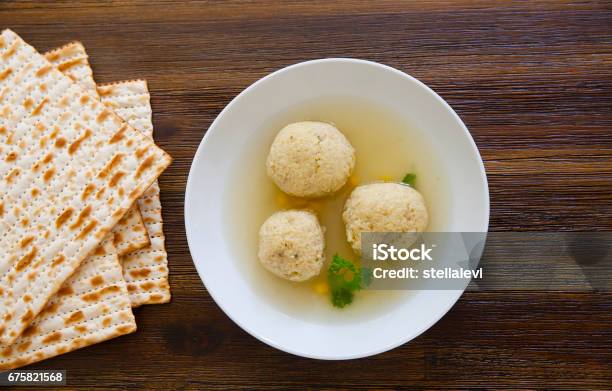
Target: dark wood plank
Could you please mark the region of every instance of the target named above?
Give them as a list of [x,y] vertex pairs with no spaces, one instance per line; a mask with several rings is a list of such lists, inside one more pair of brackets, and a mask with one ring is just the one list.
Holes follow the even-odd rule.
[[422,80],[448,101],[467,124],[485,160],[491,193],[491,231],[523,230],[612,230],[612,5],[605,1],[534,1],[528,2],[484,1],[349,1],[269,2],[175,1],[61,1],[57,2],[9,1],[0,2],[0,25],[12,28],[42,51],[79,39],[89,51],[98,82],[147,77],[151,87],[156,140],[176,158],[173,166],[160,178],[174,298],[172,304],[136,309],[139,332],[32,366],[32,368],[68,368],[70,386],[89,388],[192,389],[238,388],[285,389],[307,385],[318,388],[475,387],[538,387],[608,389],[612,388],[612,296],[608,293],[466,293],[448,315],[422,336],[395,350],[366,360],[323,362],[293,357],[260,343],[237,327],[218,309],[198,279],[187,248],[183,219],[183,197],[189,166],[202,135],[218,113],[242,89],[273,70],[302,60],[338,56],[371,59],[399,68]]

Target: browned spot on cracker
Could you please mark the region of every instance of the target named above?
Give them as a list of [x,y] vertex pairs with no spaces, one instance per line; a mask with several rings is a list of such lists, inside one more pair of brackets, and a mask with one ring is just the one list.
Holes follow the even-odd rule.
[[68,285],[64,285],[57,291],[57,295],[61,296],[65,296],[70,295],[74,293],[73,289],[69,286]]
[[153,294],[149,296],[149,299],[153,302],[159,302],[163,300],[163,296],[159,294]]
[[61,137],[57,139],[55,143],[55,147],[59,148],[63,148],[66,144],[67,142],[65,138]]
[[123,241],[123,235],[119,232],[115,232],[113,239],[115,245],[117,245]]
[[45,65],[38,69],[36,73],[35,72],[36,77],[42,77],[52,69],[52,66],[49,64],[45,64]]
[[116,173],[115,173],[109,182],[109,186],[111,187],[115,187],[119,181],[125,174],[125,173],[120,171]]
[[89,183],[85,188],[82,193],[81,198],[81,200],[85,200],[93,191],[95,189],[95,185],[91,183]]
[[31,345],[31,341],[27,341],[27,340],[17,346],[17,351],[22,352],[23,352],[28,349]]
[[113,86],[107,86],[105,87],[99,87],[98,90],[98,94],[102,97],[110,95],[113,92],[114,88]]
[[53,139],[56,137],[60,130],[58,126],[56,125],[55,125],[52,132],[51,132],[49,136],[52,140]]
[[16,271],[19,272],[25,269],[32,261],[36,255],[37,253],[37,249],[38,248],[34,247],[26,254],[20,259],[16,266]]
[[95,277],[91,278],[90,282],[92,285],[93,286],[98,286],[104,283],[104,280],[102,276],[93,276]]
[[0,72],[0,81],[2,81],[8,77],[12,72],[12,69],[10,68],[8,68]]
[[72,155],[80,146],[83,141],[90,137],[92,133],[90,129],[86,129],[84,133],[71,144],[68,149],[68,153]]
[[139,187],[135,187],[130,193],[129,196],[128,196],[130,200],[135,200],[141,195],[142,191]]
[[90,221],[79,234],[76,239],[80,239],[88,235],[96,226],[98,222],[94,219],[95,220]]
[[89,98],[90,97],[86,95],[82,95],[80,99],[80,103],[82,104],[86,104],[88,102]]
[[23,248],[27,247],[35,238],[34,236],[28,236],[24,238],[23,238],[20,243],[20,247]]
[[114,293],[120,291],[119,287],[115,285],[110,285],[112,286],[105,287],[96,292],[92,292],[84,295],[80,298],[84,301],[91,302],[96,301],[102,296],[106,294]]
[[55,51],[53,52],[45,55],[48,61],[53,62],[57,61],[59,59],[60,55],[59,51]]
[[130,243],[123,251],[124,254],[128,254],[133,252],[141,248],[141,246],[136,245],[132,243]]
[[114,212],[112,216],[115,218],[117,218],[121,216],[125,215],[126,211],[126,209],[124,208],[119,208]]
[[24,228],[25,227],[29,224],[29,220],[28,218],[23,218],[25,219],[22,219],[21,224]]
[[33,197],[35,197],[39,195],[40,194],[40,190],[36,188],[33,188],[31,191],[32,198]]
[[44,106],[48,101],[48,98],[44,98],[34,109],[31,114],[33,116],[35,116],[39,114]]
[[104,109],[104,110],[101,111],[96,118],[96,121],[99,123],[103,122],[107,117],[111,114],[109,110]]
[[125,191],[123,187],[119,187],[118,192],[119,196],[122,197],[125,195]]
[[154,156],[149,156],[141,163],[137,170],[135,174],[135,175],[138,179],[144,171],[153,165],[154,160]]
[[96,238],[101,239],[105,237],[110,230],[109,228],[103,227],[95,234],[95,236]]
[[33,170],[36,172],[39,170],[42,164],[48,164],[53,158],[53,154],[49,153],[40,161],[42,162],[38,162],[33,166]]
[[94,255],[98,256],[102,256],[106,255],[106,252],[103,246],[98,246],[94,251]]
[[[81,345],[85,343],[85,341],[81,338],[76,338],[72,340],[71,345],[76,348],[76,347],[80,347]],[[79,325],[78,325],[73,328],[78,332],[83,333],[84,333],[81,329],[86,327]]]
[[24,100],[23,105],[26,110],[29,110],[33,105],[33,100],[29,97]]
[[33,263],[32,268],[33,269],[35,269],[29,274],[33,274],[33,276],[28,276],[29,279],[34,279],[34,278],[36,275],[36,270],[43,264],[44,260],[44,259],[41,258],[37,260],[37,261]]
[[4,206],[2,202],[0,202],[0,216],[1,218],[4,214]]
[[20,42],[18,41],[20,40],[15,40],[7,50],[2,56],[3,59],[6,60],[15,53]]
[[92,205],[88,205],[80,212],[78,216],[76,221],[68,228],[73,229],[75,229],[82,225],[87,217],[91,214],[92,209]]
[[130,320],[130,314],[127,312],[124,311],[119,313],[119,318],[122,320],[126,321]]
[[13,151],[9,153],[8,153],[5,159],[7,162],[11,162],[16,160],[17,158],[17,153]]
[[132,270],[130,271],[130,275],[135,278],[144,278],[148,276],[151,272],[151,270],[147,268],[143,268],[143,269],[136,270]]
[[99,179],[100,178],[106,178],[112,171],[121,161],[124,155],[120,153],[119,153],[115,155],[114,155],[112,159],[107,164],[98,174]]
[[72,208],[68,208],[57,218],[55,223],[56,227],[57,228],[61,227],[72,215],[74,211]]
[[144,156],[148,149],[148,147],[143,147],[138,149],[137,149],[135,153],[135,156],[139,159],[143,156]]
[[48,182],[55,173],[56,172],[55,168],[52,167],[46,171],[43,176],[43,180],[46,182]]
[[124,133],[127,129],[127,124],[124,123],[120,128],[112,137],[109,141],[110,144],[113,144],[119,142],[124,137]]
[[152,289],[155,285],[153,282],[147,281],[149,282],[142,283],[140,286],[142,289],[147,291]]
[[45,337],[42,341],[43,343],[47,344],[60,341],[62,336],[61,332],[57,331]]
[[16,176],[19,175],[20,171],[18,168],[14,168],[6,177],[5,179],[7,183],[11,183]]
[[[12,350],[13,351],[11,346],[7,346],[9,347],[4,348],[1,353],[3,357],[8,357],[12,354]],[[4,328],[0,328],[0,331],[4,331]]]
[[[74,328],[77,332],[84,334],[87,330],[87,327],[83,325],[78,325],[74,326]],[[78,342],[76,341],[80,339],[74,339],[76,340],[72,343]]]
[[49,314],[53,314],[56,313],[59,307],[59,303],[58,302],[54,302],[47,305],[41,313],[41,315]]
[[62,71],[63,72],[72,67],[76,65],[80,64],[84,62],[84,58],[75,58],[68,61],[62,63],[57,66],[58,70]]
[[128,292],[133,292],[137,290],[137,287],[136,286],[132,284],[128,284],[127,287]]
[[29,308],[23,316],[22,315],[21,322],[24,323],[28,323],[34,318],[34,314],[33,313]]
[[63,254],[59,254],[53,261],[52,260],[51,267],[54,268],[61,264],[65,261],[65,258]]
[[123,326],[118,326],[116,330],[117,330],[118,333],[127,333],[129,332],[134,328],[130,325],[121,325]]
[[31,301],[32,299],[31,295],[27,294],[23,296],[23,301],[27,303]]
[[84,319],[84,315],[82,311],[79,310],[70,315],[67,319],[66,317],[65,324],[67,325],[69,324],[78,322]]
[[103,321],[102,323],[103,327],[107,327],[111,324],[112,320],[112,318],[110,317],[106,317]]
[[105,192],[105,188],[101,188],[96,194],[95,198],[99,200],[100,199],[101,199]]

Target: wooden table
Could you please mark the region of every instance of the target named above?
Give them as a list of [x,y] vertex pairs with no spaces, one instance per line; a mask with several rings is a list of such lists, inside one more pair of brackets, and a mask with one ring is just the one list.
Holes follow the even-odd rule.
[[491,231],[529,230],[612,230],[612,5],[607,1],[453,2],[407,1],[318,1],[296,2],[151,1],[101,3],[91,0],[41,4],[31,1],[0,2],[0,26],[14,29],[42,52],[74,39],[86,44],[99,83],[134,78],[148,78],[154,111],[155,139],[176,159],[160,180],[173,292],[173,303],[136,309],[139,332],[31,366],[35,368],[68,369],[69,385],[83,388],[206,389],[247,387],[264,389],[357,387],[393,388],[400,387],[503,387],[612,388],[612,295],[608,293],[466,293],[440,322],[410,343],[385,354],[355,361],[325,362],[294,357],[264,345],[240,329],[217,307],[197,277],[187,246],[183,218],[184,191],[191,160],[206,129],[225,105],[240,91],[267,73],[299,61],[324,57],[355,57],[382,62],[407,72],[429,85],[451,104],[470,129],[486,164],[491,194]]

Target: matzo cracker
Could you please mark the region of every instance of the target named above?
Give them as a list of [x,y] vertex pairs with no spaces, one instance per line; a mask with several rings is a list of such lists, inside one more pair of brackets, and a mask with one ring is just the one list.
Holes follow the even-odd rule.
[[33,48],[12,31],[4,30],[0,35],[0,182],[0,298],[0,344],[11,345],[43,308],[51,297],[80,264],[98,245],[132,205],[170,163],[171,158],[150,140],[123,121],[93,96],[58,70]]
[[[82,43],[74,41],[44,54],[46,58],[62,72],[73,79],[76,82],[82,85],[84,89],[93,94],[97,95],[97,87],[94,81],[92,71],[88,61],[88,56]],[[137,250],[149,245],[149,237],[143,222],[140,212],[136,202],[125,215],[112,229],[113,242],[120,256]]]

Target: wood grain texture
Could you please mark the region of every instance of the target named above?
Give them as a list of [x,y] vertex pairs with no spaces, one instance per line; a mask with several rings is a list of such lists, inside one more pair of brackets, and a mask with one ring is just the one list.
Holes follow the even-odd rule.
[[612,389],[612,295],[555,293],[466,293],[443,319],[423,335],[396,350],[367,359],[337,362],[323,362],[293,357],[262,344],[238,328],[217,307],[198,279],[188,251],[183,221],[183,200],[188,170],[200,139],[214,118],[237,93],[267,73],[298,61],[324,57],[356,57],[382,62],[408,72],[433,88],[456,110],[471,131],[485,161],[491,193],[491,230],[612,230],[612,3],[604,1],[563,2],[559,1],[506,2],[460,1],[361,1],[259,2],[187,1],[132,2],[64,1],[50,3],[3,1],[0,5],[0,25],[12,28],[43,52],[73,39],[82,41],[90,54],[98,83],[133,78],[147,78],[151,89],[156,141],[176,159],[160,180],[173,295],[172,304],[136,309],[139,332],[32,366],[68,370],[69,385],[83,388],[198,389],[248,388],[265,389],[348,387],[390,389],[400,387],[453,388],[534,387]]

